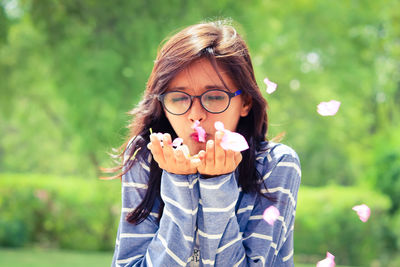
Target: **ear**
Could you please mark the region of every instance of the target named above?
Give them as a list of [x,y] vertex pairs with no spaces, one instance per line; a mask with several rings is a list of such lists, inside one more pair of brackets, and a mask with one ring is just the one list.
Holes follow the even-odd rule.
[[247,98],[243,99],[240,115],[242,117],[246,117],[251,109],[252,105],[252,98],[250,97],[245,97]]

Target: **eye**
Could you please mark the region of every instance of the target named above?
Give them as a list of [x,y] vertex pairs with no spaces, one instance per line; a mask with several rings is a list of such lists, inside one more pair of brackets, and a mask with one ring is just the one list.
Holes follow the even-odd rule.
[[214,101],[212,102],[224,101],[227,97],[227,96],[224,92],[218,91],[211,91],[204,95],[204,100],[207,101]]
[[177,97],[172,97],[171,100],[173,103],[180,102],[184,102],[188,101],[189,98],[186,96],[175,96]]
[[207,94],[206,99],[209,101],[213,101],[224,100],[225,98],[224,96],[220,95],[212,95],[208,96]]

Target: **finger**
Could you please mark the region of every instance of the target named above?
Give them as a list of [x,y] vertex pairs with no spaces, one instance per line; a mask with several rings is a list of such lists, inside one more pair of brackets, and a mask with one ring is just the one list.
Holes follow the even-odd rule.
[[234,151],[233,151],[229,149],[225,151],[226,158],[225,159],[225,165],[226,169],[228,172],[232,172],[236,167],[235,160],[234,155],[235,157]]
[[164,165],[165,163],[165,161],[160,141],[154,134],[151,134],[150,137],[151,143],[147,146],[151,148],[151,152],[155,161],[160,165]]
[[222,138],[224,134],[222,131],[217,131],[215,137],[215,150],[214,148],[215,156],[215,166],[219,166],[224,167],[225,165],[225,151],[220,145]]
[[214,167],[214,142],[213,140],[209,140],[208,142],[207,140],[206,151],[205,158],[206,168],[209,169]]
[[174,153],[173,148],[171,145],[172,141],[171,140],[171,136],[167,133],[166,132],[163,136],[163,152],[165,160],[167,164],[171,164],[170,163],[175,161]]
[[200,173],[204,172],[204,171],[206,167],[205,156],[206,158],[206,152],[203,150],[201,150],[197,155],[200,160],[200,164],[197,168]]
[[177,166],[178,166],[178,168],[186,165],[187,160],[186,159],[184,155],[182,150],[178,149],[176,149],[175,151],[174,149],[174,154]]

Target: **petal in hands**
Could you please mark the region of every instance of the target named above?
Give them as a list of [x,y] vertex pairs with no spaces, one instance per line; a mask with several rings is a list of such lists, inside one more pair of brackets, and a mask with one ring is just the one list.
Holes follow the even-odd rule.
[[226,150],[230,150],[237,151],[237,152],[245,150],[249,148],[248,144],[246,140],[241,134],[229,131],[230,130],[225,129],[223,123],[219,121],[215,122],[214,127],[219,131],[223,131],[224,135],[222,139],[220,144],[223,149]]
[[178,147],[178,146],[182,145],[183,141],[183,139],[178,137],[179,138],[175,138],[172,143],[172,144],[174,147]]

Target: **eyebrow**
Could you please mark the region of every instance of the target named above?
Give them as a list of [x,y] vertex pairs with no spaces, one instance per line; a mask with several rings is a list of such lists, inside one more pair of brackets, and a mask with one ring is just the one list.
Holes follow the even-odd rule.
[[[206,85],[204,88],[208,90],[217,89],[227,89],[223,86],[217,85]],[[177,87],[172,87],[168,89],[171,90],[179,90],[184,91],[188,89],[188,87],[180,86],[175,86]]]

